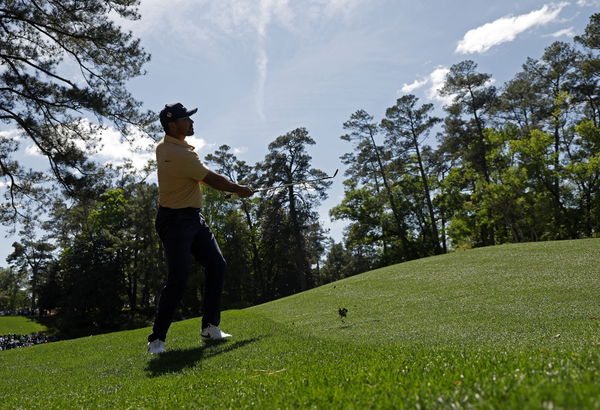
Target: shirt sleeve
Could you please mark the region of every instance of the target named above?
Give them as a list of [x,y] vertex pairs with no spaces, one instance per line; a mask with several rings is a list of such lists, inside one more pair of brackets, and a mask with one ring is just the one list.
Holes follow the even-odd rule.
[[194,152],[188,151],[181,159],[182,172],[185,176],[190,178],[199,182],[203,180],[211,170],[203,164],[198,155]]

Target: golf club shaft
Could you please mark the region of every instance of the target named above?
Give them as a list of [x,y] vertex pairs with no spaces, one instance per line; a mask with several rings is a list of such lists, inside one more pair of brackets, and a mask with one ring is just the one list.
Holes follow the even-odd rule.
[[308,183],[321,181],[322,180],[331,179],[335,177],[335,174],[337,174],[337,169],[336,172],[333,176],[329,176],[321,178],[295,182],[285,184],[272,187],[268,187],[260,188],[253,191],[256,192],[262,192],[271,190],[276,189],[297,185]]
[[[272,190],[279,189],[291,186],[309,183],[316,182],[328,179],[334,178],[338,173],[338,169],[336,169],[333,175],[314,179],[289,183],[272,187],[265,187],[252,190],[256,193],[259,192],[264,192]],[[239,198],[235,193],[226,194],[228,198]]]

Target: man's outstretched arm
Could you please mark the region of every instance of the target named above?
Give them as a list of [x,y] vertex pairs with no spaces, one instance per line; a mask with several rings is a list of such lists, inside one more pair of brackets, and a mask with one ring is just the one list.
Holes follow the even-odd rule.
[[212,171],[209,171],[202,181],[206,185],[218,190],[228,192],[234,193],[243,198],[251,196],[254,192],[248,187],[234,183],[229,180],[223,176]]

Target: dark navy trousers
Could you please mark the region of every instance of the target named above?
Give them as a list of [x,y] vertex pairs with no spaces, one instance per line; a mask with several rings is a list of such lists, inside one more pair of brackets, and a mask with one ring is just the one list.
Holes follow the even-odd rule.
[[205,268],[206,283],[203,298],[203,313],[202,324],[203,328],[211,324],[218,326],[220,322],[221,298],[225,273],[227,265],[214,236],[199,209],[193,208],[174,209],[159,207],[156,220],[156,228],[164,248],[168,267],[168,276],[166,284],[160,294],[156,317],[152,333],[148,338],[148,342],[157,339],[165,341],[168,330],[173,319],[174,313],[182,298],[192,266],[192,256]]

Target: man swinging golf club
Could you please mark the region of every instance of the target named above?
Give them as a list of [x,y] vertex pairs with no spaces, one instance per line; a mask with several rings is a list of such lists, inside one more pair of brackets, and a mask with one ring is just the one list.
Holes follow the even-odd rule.
[[233,193],[242,198],[253,195],[253,189],[233,183],[224,177],[209,170],[200,160],[193,147],[185,142],[185,138],[194,134],[193,121],[190,116],[197,112],[197,108],[188,110],[180,103],[166,104],[159,117],[166,134],[156,147],[156,154],[159,190],[159,207],[156,219],[156,228],[164,248],[168,267],[168,276],[166,284],[161,292],[152,333],[148,337],[148,353],[155,354],[165,352],[166,335],[177,307],[183,295],[192,264],[192,256],[205,267],[206,279],[205,293],[203,299],[203,311],[201,338],[209,340],[220,340],[232,336],[220,330],[220,308],[226,262],[212,233],[200,211],[203,199],[200,183],[222,191]]

